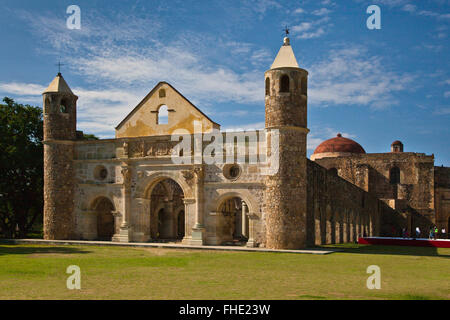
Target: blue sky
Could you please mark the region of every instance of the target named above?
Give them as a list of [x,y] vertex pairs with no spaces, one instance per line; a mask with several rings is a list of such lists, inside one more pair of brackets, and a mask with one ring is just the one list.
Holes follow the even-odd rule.
[[[300,66],[309,71],[308,126],[311,131],[308,137],[308,156],[321,141],[335,136],[338,132],[359,142],[368,153],[388,152],[392,141],[399,139],[405,144],[405,151],[435,154],[435,164],[450,166],[450,76],[449,72],[450,0],[372,0],[334,0],[282,1],[273,0],[209,1],[92,1],[42,1],[0,0],[1,29],[0,74],[0,96],[9,96],[19,102],[42,106],[41,93],[57,73],[56,64],[61,57],[63,75],[78,98],[78,129],[105,138],[114,136],[114,128],[159,81],[168,81],[224,129],[262,128],[264,124],[264,73],[271,65],[282,43],[284,25],[290,26],[292,46]],[[73,3],[81,7],[81,30],[71,30],[66,27],[67,7]],[[370,30],[366,27],[367,7],[376,3],[381,9],[381,30]]]

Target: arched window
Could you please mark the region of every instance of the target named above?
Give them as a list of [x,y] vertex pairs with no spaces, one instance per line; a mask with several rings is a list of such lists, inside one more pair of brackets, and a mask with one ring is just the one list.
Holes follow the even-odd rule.
[[157,124],[168,124],[168,107],[165,105],[161,105],[158,110],[157,119]]
[[335,168],[330,168],[329,171],[332,175],[338,175],[338,170]]
[[285,75],[283,75],[280,80],[280,92],[289,92],[289,86],[290,88],[289,81],[289,76]]
[[266,78],[265,85],[265,94],[266,96],[270,96],[270,78]]
[[64,99],[63,99],[60,104],[59,109],[60,112],[63,113],[68,113],[68,101]]
[[396,184],[400,183],[400,169],[398,167],[394,167],[390,169],[390,184]]
[[303,77],[301,81],[301,92],[303,95],[307,95],[307,78],[305,77]]

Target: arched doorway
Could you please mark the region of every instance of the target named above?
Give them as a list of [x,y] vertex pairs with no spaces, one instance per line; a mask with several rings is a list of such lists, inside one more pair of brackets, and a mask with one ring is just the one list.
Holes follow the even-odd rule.
[[249,236],[249,220],[247,215],[248,211],[247,205],[241,198],[237,197],[233,197],[224,200],[219,207],[219,211],[222,216],[221,228],[222,232],[222,238],[225,239],[226,244],[230,244],[239,245],[245,244],[248,240]]
[[150,198],[150,233],[151,239],[167,242],[179,240],[184,237],[185,224],[184,211],[174,210],[177,208],[184,207],[183,201],[184,197],[183,191],[177,182],[168,178],[158,181],[151,191]]
[[112,238],[115,232],[115,224],[113,212],[114,210],[114,206],[108,198],[104,197],[99,197],[94,203],[93,207],[97,217],[97,239],[103,241],[111,241]]

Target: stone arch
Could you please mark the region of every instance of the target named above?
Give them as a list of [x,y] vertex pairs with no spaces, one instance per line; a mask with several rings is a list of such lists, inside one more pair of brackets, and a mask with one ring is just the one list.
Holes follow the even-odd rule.
[[149,199],[154,187],[160,182],[166,179],[170,179],[175,181],[181,188],[183,192],[185,198],[193,198],[193,189],[186,181],[180,171],[158,171],[151,174],[140,180],[136,188],[135,198]]
[[[219,240],[219,242],[239,241],[240,243],[247,242],[247,246],[255,246],[255,241],[254,240],[255,236],[254,225],[256,220],[260,219],[260,207],[254,196],[247,190],[239,190],[225,192],[216,197],[210,204],[208,208],[210,212],[213,212],[216,218],[216,236]],[[238,211],[240,213],[239,220],[235,217],[225,216],[222,212],[222,206],[229,200],[235,199],[235,198],[239,199],[245,203],[246,209],[242,205]]]
[[94,219],[91,221],[95,224],[96,234],[96,239],[102,240],[111,241],[115,233],[116,233],[117,223],[115,220],[115,213],[116,215],[115,207],[113,201],[106,196],[99,196],[90,202],[90,208],[91,212],[95,213]]
[[333,222],[333,213],[331,209],[331,206],[328,204],[326,207],[326,244],[330,244],[333,242],[334,238],[333,231],[334,233],[334,227],[332,226]]
[[157,110],[157,119],[156,124],[168,124],[169,122],[169,109],[167,105],[163,104],[159,106]]
[[70,112],[71,104],[71,100],[67,97],[62,97],[59,102],[58,111],[62,113],[68,113]]
[[333,167],[333,168],[328,169],[328,171],[331,175],[338,176],[338,172],[337,168]]
[[349,214],[347,210],[344,210],[343,213],[343,242],[345,243],[350,242],[349,225]]
[[280,77],[280,85],[279,92],[283,93],[287,93],[290,92],[290,79],[288,75],[286,74],[285,74]]
[[270,96],[270,79],[268,76],[265,81],[265,94],[266,96]]
[[389,178],[390,184],[399,184],[400,182],[400,171],[399,167],[395,166],[389,170]]
[[301,80],[301,94],[306,95],[307,95],[307,85],[308,87],[307,81],[307,77],[302,77]]
[[315,203],[314,214],[314,219],[315,245],[322,245],[322,238],[321,233],[322,235],[321,228],[321,216],[319,207],[318,203]]
[[[184,203],[185,195],[182,187],[174,179],[160,176],[156,179],[152,180],[144,190],[144,197],[145,201],[148,201],[148,211],[143,213],[145,222],[147,226],[147,231],[152,239],[164,240],[164,241],[177,239],[177,232],[178,228],[177,223],[177,218],[175,210],[180,207],[184,208]],[[182,230],[185,230],[184,225]]]
[[260,216],[260,211],[258,203],[252,194],[246,190],[241,190],[237,191],[232,191],[221,194],[212,201],[210,207],[209,206],[210,211],[216,212],[219,210],[220,206],[224,200],[235,197],[240,198],[245,201],[248,207],[250,213],[255,215]]
[[343,243],[343,226],[342,215],[343,217],[342,211],[340,208],[338,208],[335,214],[335,243]]
[[350,227],[349,225],[350,242],[355,242],[356,236],[356,219],[355,214],[353,210],[351,210],[349,214],[349,221]]

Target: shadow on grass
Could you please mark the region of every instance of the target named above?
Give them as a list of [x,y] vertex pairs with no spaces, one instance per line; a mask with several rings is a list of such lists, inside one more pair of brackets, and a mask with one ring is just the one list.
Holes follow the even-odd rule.
[[438,248],[432,247],[419,247],[397,246],[366,245],[352,244],[337,244],[333,245],[325,245],[318,247],[324,249],[328,248],[339,249],[341,252],[359,254],[371,254],[394,255],[399,255],[422,256],[433,256],[445,258],[450,258],[450,254],[438,253]]
[[0,244],[0,256],[5,255],[22,254],[26,255],[27,254],[82,254],[89,253],[92,251],[83,250],[78,248],[72,247],[63,247],[59,246],[57,247],[41,246],[43,247],[37,246],[26,246],[26,247],[19,245],[14,245]]

